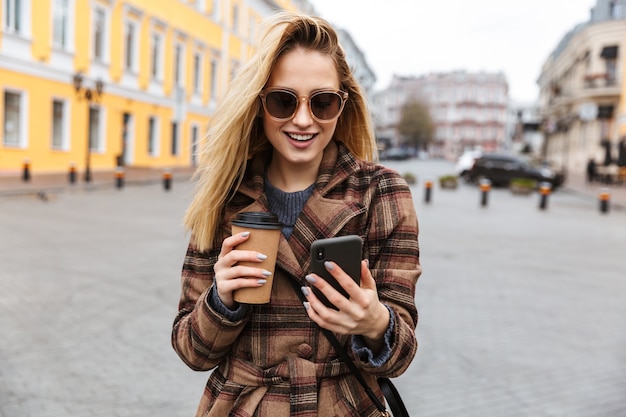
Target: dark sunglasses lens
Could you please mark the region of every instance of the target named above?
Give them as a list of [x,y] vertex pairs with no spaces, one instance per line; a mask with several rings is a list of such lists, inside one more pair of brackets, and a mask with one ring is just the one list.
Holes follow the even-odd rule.
[[292,94],[288,92],[278,91],[268,93],[265,97],[266,111],[272,116],[276,118],[283,119],[291,117],[295,112],[297,105],[297,98]]
[[321,120],[329,120],[334,118],[338,115],[341,108],[342,99],[338,94],[329,92],[322,92],[313,95],[310,100],[311,111],[315,117]]

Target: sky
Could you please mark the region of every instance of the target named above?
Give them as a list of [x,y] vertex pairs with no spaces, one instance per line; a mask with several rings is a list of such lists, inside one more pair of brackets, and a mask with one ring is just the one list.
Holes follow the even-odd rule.
[[595,4],[595,0],[385,0],[310,0],[319,15],[338,27],[347,30],[364,54],[369,65],[377,77],[376,90],[387,88],[393,75],[417,76],[435,72],[448,72],[458,70],[496,72],[504,72],[509,85],[509,97],[514,101],[529,102],[537,100],[539,91],[536,81],[541,73],[542,65],[566,33],[577,24],[589,20],[590,10]]

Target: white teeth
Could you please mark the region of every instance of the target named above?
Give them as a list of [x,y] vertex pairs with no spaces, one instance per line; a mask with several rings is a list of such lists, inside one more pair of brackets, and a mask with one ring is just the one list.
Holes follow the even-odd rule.
[[300,141],[306,141],[311,139],[315,136],[312,134],[307,135],[293,134],[288,134],[289,137],[295,140]]

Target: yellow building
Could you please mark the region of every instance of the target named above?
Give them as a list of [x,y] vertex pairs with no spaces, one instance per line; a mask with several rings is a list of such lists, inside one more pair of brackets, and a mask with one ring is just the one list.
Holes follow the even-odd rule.
[[225,0],[3,0],[0,15],[2,30],[0,34],[0,135],[0,174],[19,171],[27,162],[32,172],[65,172],[72,165],[89,176],[93,170],[110,170],[118,166],[149,167],[180,167],[194,165],[196,145],[204,133],[216,106],[233,75],[250,54],[257,25],[262,18],[282,9],[308,11],[308,1]]

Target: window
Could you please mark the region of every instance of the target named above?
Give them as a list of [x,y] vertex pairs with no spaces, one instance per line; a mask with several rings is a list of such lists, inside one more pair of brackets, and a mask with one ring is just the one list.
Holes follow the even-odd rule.
[[216,21],[220,20],[219,19],[220,13],[220,0],[212,0],[211,11],[212,18]]
[[100,115],[100,111],[99,107],[92,106],[89,110],[89,147],[91,151],[96,151],[100,150],[102,146],[100,133],[101,131]]
[[22,0],[7,0],[3,2],[5,4],[4,13],[5,18],[4,23],[5,29],[10,32],[20,33],[22,29],[21,21],[22,17]]
[[176,122],[172,122],[171,129],[172,129],[171,134],[171,153],[174,157],[178,155],[179,142],[178,133],[178,123]]
[[67,38],[69,19],[69,15],[68,0],[55,0],[54,6],[53,27],[53,41],[55,46],[66,50],[68,40]]
[[134,49],[135,41],[135,25],[131,22],[126,23],[125,46],[125,68],[130,71],[134,69],[135,53],[135,47]]
[[93,47],[94,48],[93,52],[94,60],[102,63],[105,59],[105,43],[107,38],[106,29],[106,12],[101,8],[96,8],[94,13],[93,38],[94,42]]
[[198,138],[198,133],[199,129],[198,126],[194,125],[191,130],[191,162],[194,167],[197,163],[197,158]]
[[239,70],[240,65],[238,61],[232,61],[231,65],[231,69],[229,82],[233,80],[236,76]]
[[232,30],[235,34],[239,32],[239,7],[236,3],[232,8]]
[[52,149],[61,150],[65,148],[65,128],[64,123],[65,103],[60,100],[53,100],[52,111],[52,141],[51,145]]
[[202,62],[202,58],[200,53],[194,53],[193,72],[193,90],[195,94],[200,94],[202,89],[201,75],[202,71],[201,72]]
[[159,138],[159,125],[157,117],[151,116],[148,121],[148,154],[151,156],[158,156],[159,154],[160,143]]
[[182,55],[183,53],[181,44],[176,44],[174,54],[174,80],[176,85],[181,85],[182,83]]
[[621,19],[622,17],[622,0],[612,0],[609,5],[609,14],[610,18],[615,19]]
[[614,85],[616,80],[617,70],[617,59],[619,51],[619,48],[616,44],[611,46],[605,46],[602,50],[600,55],[605,61],[606,85]]
[[153,79],[161,79],[162,66],[161,62],[162,58],[162,35],[158,33],[154,33],[152,37],[151,66],[151,73]]
[[217,61],[215,60],[211,60],[210,67],[210,96],[211,100],[215,100],[216,98],[217,72]]
[[611,86],[616,84],[617,74],[617,60],[615,59],[607,59],[606,62],[606,84],[607,86]]
[[6,146],[16,147],[21,145],[21,139],[23,134],[21,120],[22,97],[20,93],[5,91],[4,96],[4,127],[3,144]]

